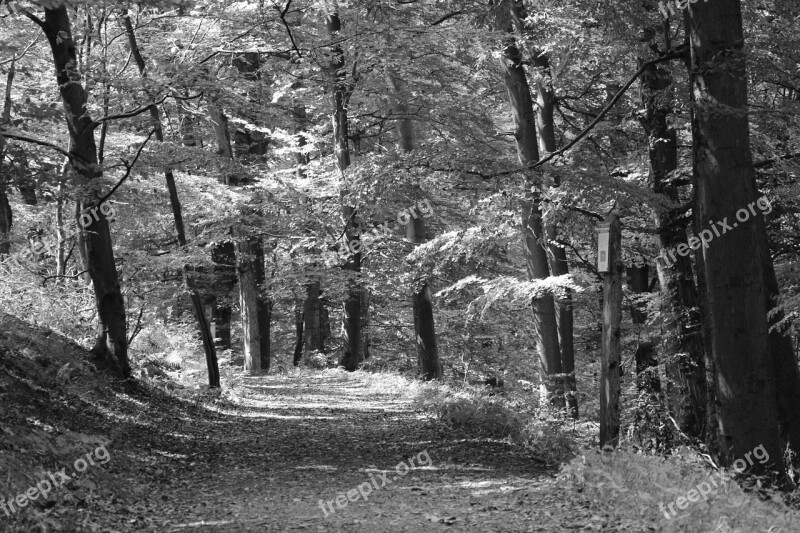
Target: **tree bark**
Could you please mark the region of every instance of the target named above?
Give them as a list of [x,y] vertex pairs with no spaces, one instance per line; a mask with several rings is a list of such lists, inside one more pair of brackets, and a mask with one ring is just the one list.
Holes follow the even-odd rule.
[[[360,281],[361,264],[360,239],[357,230],[357,209],[348,203],[346,190],[343,186],[341,193],[343,222],[345,226],[344,234],[348,248],[354,242],[344,268],[352,273],[344,306],[342,330],[343,334],[344,350],[339,364],[349,371],[355,371],[363,360],[363,352],[361,348],[362,332],[362,299]],[[338,169],[343,179],[345,170],[350,166],[350,155],[348,143],[348,115],[345,103],[348,97],[348,88],[346,83],[345,60],[344,53],[340,45],[336,44],[331,47],[332,58],[327,68],[331,87],[334,151]],[[327,32],[332,39],[337,39],[342,27],[337,8],[334,4],[334,9],[327,14]]]
[[266,293],[266,282],[265,255],[263,241],[261,237],[250,237],[254,258],[255,278],[257,294],[257,307],[258,327],[261,338],[260,349],[261,368],[264,373],[268,372],[271,364],[271,349],[270,342],[271,338],[270,334],[272,311],[272,300]]
[[[674,394],[672,385],[668,385],[669,406],[682,432],[698,439],[703,439],[706,422],[706,395],[703,347],[700,326],[700,312],[690,256],[669,255],[669,261],[659,260],[657,266],[663,302],[663,315],[667,317],[668,343],[664,344],[665,353],[664,362],[666,373],[679,387]],[[666,91],[672,83],[668,72],[653,65],[644,71],[641,79],[642,95],[645,113],[641,121],[648,139],[648,150],[650,179],[655,193],[661,195],[668,204],[678,202],[678,189],[672,184],[670,173],[677,169],[677,138],[675,130],[669,127],[668,117],[672,112],[670,97]],[[681,214],[657,208],[655,218],[658,225],[662,258],[687,242],[685,227],[687,223],[681,220]]]
[[[514,120],[516,145],[520,162],[524,166],[529,166],[539,159],[535,115],[530,89],[523,66],[521,54],[513,37],[509,34],[504,43],[502,63],[505,81]],[[532,300],[534,327],[540,371],[542,404],[548,402],[560,407],[564,406],[562,368],[553,294]],[[525,189],[525,198],[522,204],[522,218],[524,251],[529,279],[544,279],[550,276],[547,253],[544,246],[544,234],[542,229],[540,202],[531,191],[535,184],[526,180]],[[495,26],[498,31],[509,32],[513,25],[513,18],[517,15],[515,1],[501,0],[495,10]]]
[[[9,235],[11,231],[13,219],[11,207],[6,192],[6,188],[9,183],[6,173],[4,160],[6,143],[5,137],[0,136],[0,255],[9,254],[10,248]],[[12,86],[15,75],[15,63],[13,60],[7,74],[2,115],[0,122],[6,124],[10,123],[12,102],[11,95]]]
[[296,331],[295,336],[295,343],[293,361],[293,366],[298,366],[303,354],[304,338],[304,322],[305,324],[303,306],[297,301],[295,309],[295,327]]
[[[575,372],[574,349],[574,321],[571,290],[566,288],[564,298],[554,300],[555,304],[557,327],[568,414],[574,419],[578,419],[579,413]],[[556,97],[553,87],[548,55],[540,54],[535,59],[535,66],[541,70],[539,79],[536,85],[537,103],[537,136],[540,152],[545,154],[553,152],[557,149],[555,133],[554,112]],[[553,276],[569,275],[569,266],[565,247],[556,244],[559,231],[557,222],[552,222],[544,229],[547,233],[550,271]],[[560,185],[559,179],[555,177],[554,184],[555,188]]]
[[[765,240],[759,251],[759,256],[763,266],[765,288],[767,297],[766,304],[769,331],[768,342],[768,349],[773,361],[773,368],[776,381],[778,414],[783,444],[788,443],[796,457],[800,452],[800,414],[797,409],[800,404],[800,373],[791,340],[786,331],[779,324],[785,319],[785,314],[778,302],[780,291],[770,253],[768,242]],[[758,226],[765,226],[760,231],[766,233],[765,220],[758,214],[755,221]]]
[[[784,464],[779,432],[777,396],[773,362],[768,351],[767,303],[769,295],[764,286],[764,270],[760,255],[766,241],[763,225],[751,221],[742,223],[713,241],[704,251],[703,266],[707,290],[705,294],[708,313],[704,318],[712,350],[707,355],[713,360],[718,424],[713,435],[709,435],[709,447],[718,453],[720,464],[728,466],[761,445],[770,456],[765,464],[757,462],[746,470],[756,473],[777,472],[784,477]],[[695,187],[694,210],[696,229],[733,217],[734,213],[756,199],[755,177],[750,150],[744,41],[740,0],[716,0],[712,2],[695,4],[686,11],[686,19],[691,51],[691,85],[695,102],[693,147]]]
[[[95,125],[87,113],[87,96],[82,84],[80,72],[76,68],[77,63],[76,48],[72,36],[68,12],[65,6],[46,9],[44,22],[39,21],[48,40],[52,51],[58,87],[65,111],[70,140],[71,165],[88,186],[100,178],[96,146],[93,133]],[[88,227],[83,229],[88,263],[88,271],[94,287],[99,323],[93,353],[104,360],[126,378],[130,375],[128,356],[126,314],[117,274],[108,221],[99,209]],[[79,203],[80,209],[91,208],[95,200],[81,199]]]
[[306,284],[306,298],[303,311],[304,321],[304,352],[307,353],[314,351],[325,352],[322,335],[320,292],[320,282],[316,280]]
[[[412,282],[411,297],[419,370],[423,380],[443,379],[443,372],[439,357],[435,330],[432,295],[428,279],[423,273],[417,273]],[[398,136],[398,143],[402,152],[409,153],[414,149],[414,132],[413,123],[408,116],[408,107],[400,94],[400,86],[397,74],[391,71],[387,71],[387,82],[389,86],[392,110],[397,115],[396,124]],[[407,240],[415,245],[424,243],[428,237],[424,220],[421,216],[413,216],[407,226]]]
[[258,319],[258,288],[256,281],[255,253],[250,239],[243,235],[237,235],[235,248],[237,261],[237,276],[239,288],[243,349],[244,361],[244,370],[254,375],[261,373],[261,350],[260,346],[261,338]]

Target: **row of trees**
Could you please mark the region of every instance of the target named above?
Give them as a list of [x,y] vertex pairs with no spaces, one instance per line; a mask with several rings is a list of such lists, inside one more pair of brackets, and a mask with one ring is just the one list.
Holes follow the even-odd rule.
[[[543,404],[579,417],[576,348],[590,338],[597,318],[575,319],[578,308],[597,313],[585,291],[595,283],[593,225],[612,210],[623,218],[625,237],[634,326],[653,331],[658,345],[639,343],[635,367],[641,375],[657,360],[671,382],[661,395],[685,435],[705,442],[726,463],[763,444],[770,454],[769,470],[784,472],[783,450],[800,439],[792,407],[800,398],[800,375],[789,335],[794,299],[780,303],[779,270],[797,262],[797,205],[780,199],[772,221],[759,216],[690,257],[653,264],[658,254],[684,244],[712,220],[722,220],[761,195],[756,169],[780,198],[798,187],[789,170],[795,149],[790,134],[798,94],[792,25],[799,5],[748,5],[743,18],[740,0],[716,0],[689,6],[678,19],[664,18],[654,2],[622,6],[573,1],[350,2],[289,0],[282,4],[165,6],[16,5],[2,22],[11,37],[1,49],[7,84],[2,129],[4,183],[0,184],[0,224],[7,254],[13,244],[10,185],[30,200],[31,175],[38,175],[38,188],[56,187],[57,279],[87,275],[94,289],[98,328],[93,351],[127,377],[130,330],[108,220],[98,216],[73,242],[65,236],[62,214],[69,191],[77,215],[106,201],[130,201],[129,217],[156,209],[125,191],[136,180],[163,176],[172,220],[156,244],[126,234],[125,268],[141,265],[155,296],[185,286],[203,339],[212,385],[219,385],[215,348],[230,348],[232,303],[238,300],[246,371],[268,370],[275,347],[270,331],[290,322],[294,359],[331,350],[331,312],[342,320],[339,364],[352,371],[371,357],[370,346],[392,344],[388,330],[409,328],[423,378],[441,379],[445,362],[489,329],[499,359],[483,365],[486,372],[525,368],[528,339],[531,331]],[[392,212],[425,198],[436,206],[436,219],[415,218],[401,234],[360,250],[356,244]],[[50,109],[39,29],[49,45],[63,116]],[[29,107],[14,104],[15,72],[29,77],[18,91]],[[209,305],[220,342],[215,347],[205,308]],[[414,322],[386,326],[392,310]],[[325,263],[330,249],[339,250],[340,264]],[[136,247],[148,250],[148,259],[136,259]],[[767,227],[789,229],[768,238]],[[660,293],[652,294],[654,265]],[[753,163],[751,137],[761,161]],[[66,136],[56,127],[66,118]]]

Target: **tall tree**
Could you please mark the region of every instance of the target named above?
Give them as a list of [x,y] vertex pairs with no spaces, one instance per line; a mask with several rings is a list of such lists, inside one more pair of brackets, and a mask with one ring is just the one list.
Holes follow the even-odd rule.
[[[566,287],[564,297],[556,300],[557,326],[560,351],[568,411],[573,418],[577,419],[579,414],[575,373],[574,344],[574,324],[572,290]],[[537,134],[540,152],[548,154],[556,151],[557,147],[555,132],[554,113],[556,102],[556,97],[552,82],[549,57],[543,53],[539,53],[534,59],[534,64],[538,70],[536,78],[536,118]],[[569,265],[565,247],[558,244],[558,225],[554,220],[545,229],[547,233],[550,271],[554,277],[569,274]],[[561,185],[557,176],[552,184],[556,187]]]
[[751,469],[784,472],[783,452],[780,442],[774,368],[768,349],[767,294],[764,284],[764,271],[760,251],[765,248],[766,237],[763,224],[732,221],[736,212],[756,200],[757,193],[750,147],[747,105],[747,80],[741,7],[741,0],[716,0],[712,2],[690,5],[685,14],[691,50],[690,76],[694,102],[693,135],[695,195],[695,230],[730,220],[732,229],[704,249],[702,267],[706,285],[705,304],[708,311],[705,320],[710,347],[707,355],[713,370],[716,411],[715,431],[709,438],[710,447],[718,453],[722,464],[729,465],[762,445],[769,455],[766,465],[754,464]]
[[[515,18],[519,18],[516,0],[501,0],[495,7],[495,26],[497,30],[507,33],[502,49],[502,62],[504,77],[515,126],[514,135],[520,162],[524,168],[534,164],[539,158],[535,113],[530,88],[524,68],[522,54],[512,33]],[[539,362],[542,395],[544,400],[560,406],[564,405],[562,374],[563,370],[559,345],[554,298],[551,293],[534,299],[532,303],[535,335]],[[542,215],[539,195],[532,190],[539,185],[526,174],[524,197],[522,204],[522,219],[524,250],[529,280],[549,278],[550,272],[542,222]]]
[[[93,192],[94,198],[84,196],[78,201],[80,212],[92,207],[99,199],[99,181],[102,174],[99,165],[93,130],[100,124],[91,119],[87,110],[87,94],[82,84],[81,74],[77,67],[76,47],[72,34],[69,16],[66,6],[46,7],[44,20],[26,11],[26,16],[41,27],[48,40],[52,52],[59,92],[64,108],[70,140],[70,165],[85,187]],[[125,306],[121,291],[116,268],[109,226],[106,216],[98,209],[98,216],[91,218],[91,223],[81,231],[86,250],[88,272],[93,284],[98,315],[97,335],[93,353],[117,369],[120,374],[127,377],[130,373]]]
[[[425,380],[442,379],[442,367],[438,352],[434,320],[432,294],[427,276],[423,273],[416,273],[412,283],[412,309],[414,322],[415,338],[420,373]],[[387,76],[393,113],[397,115],[396,124],[400,149],[405,153],[410,153],[414,147],[414,125],[408,114],[408,108],[403,99],[397,74],[389,69]],[[407,240],[415,245],[424,243],[428,237],[424,220],[421,216],[413,216],[407,226]],[[415,200],[420,200],[419,195],[416,195]],[[415,191],[420,189],[416,186]]]
[[[202,304],[202,300],[196,288],[190,269],[184,267],[184,280],[189,291],[196,320],[203,344],[208,368],[209,382],[212,388],[220,386],[217,356],[210,328]],[[181,205],[178,194],[173,171],[168,167],[164,173],[172,211],[178,246],[183,247],[187,244]],[[138,44],[135,32],[127,9],[123,9],[122,14],[123,24],[127,33],[130,52],[136,64],[143,82],[147,77],[147,70],[145,61]],[[157,141],[164,142],[163,130],[160,111],[155,104],[151,103],[148,108]],[[147,97],[153,102],[155,96],[146,88]]]
[[[4,137],[0,136],[0,254],[8,254],[10,249],[10,243],[8,237],[11,231],[12,223],[12,210],[7,196],[6,189],[9,182],[5,167],[5,152],[6,142]],[[3,103],[2,115],[0,119],[0,124],[5,126],[9,124],[11,119],[12,93],[12,86],[15,74],[15,62],[12,61],[7,74]]]
[[[351,278],[348,282],[348,291],[344,305],[342,330],[344,335],[344,352],[339,365],[351,371],[356,370],[363,359],[363,352],[361,347],[362,331],[362,290],[360,286],[361,258],[360,239],[358,232],[358,213],[356,208],[349,203],[347,188],[343,182],[341,191],[342,213],[345,241],[350,250],[344,269],[351,273]],[[344,51],[339,43],[331,45],[331,55],[328,70],[332,108],[333,142],[337,168],[342,180],[345,181],[345,172],[351,162],[348,141],[348,119],[347,102],[352,90],[348,85]],[[337,5],[334,1],[332,9],[327,12],[326,26],[329,36],[334,41],[338,40],[342,27]]]

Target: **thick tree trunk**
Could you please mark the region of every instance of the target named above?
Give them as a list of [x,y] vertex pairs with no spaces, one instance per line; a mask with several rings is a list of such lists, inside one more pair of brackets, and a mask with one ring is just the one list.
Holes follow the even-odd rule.
[[[761,445],[769,455],[769,461],[764,464],[756,462],[747,470],[755,472],[774,471],[784,474],[783,452],[780,442],[778,410],[773,362],[768,351],[767,303],[769,295],[764,286],[765,275],[759,252],[765,248],[766,237],[763,225],[751,221],[730,224],[734,227],[703,250],[708,314],[705,318],[711,344],[710,356],[714,362],[718,427],[710,437],[712,449],[717,449],[721,464],[728,466],[736,459],[746,460],[746,455]],[[747,108],[747,80],[740,0],[715,0],[708,3],[698,3],[687,9],[687,25],[691,47],[691,84],[696,104],[694,138],[695,214],[696,226],[703,227],[732,218],[736,212],[757,199],[750,147]]]
[[[86,185],[100,178],[97,168],[97,151],[93,133],[95,125],[87,113],[87,96],[82,86],[80,73],[75,67],[77,61],[75,44],[72,37],[68,12],[65,6],[45,10],[45,17],[42,27],[48,39],[52,51],[59,91],[65,110],[70,138],[71,163]],[[89,275],[93,283],[98,314],[98,333],[93,352],[117,369],[120,374],[126,377],[130,375],[127,348],[127,328],[124,302],[119,285],[108,222],[105,216],[98,210],[90,225],[82,231],[85,241]],[[82,199],[79,203],[80,209],[91,208],[96,200]]]
[[[660,260],[657,265],[663,304],[663,315],[667,317],[668,341],[664,346],[665,352],[664,362],[667,375],[678,385],[678,391],[670,382],[667,392],[670,408],[682,432],[702,440],[705,426],[706,396],[703,346],[701,337],[698,299],[690,256],[674,255],[675,261]],[[665,91],[671,84],[669,73],[653,65],[642,74],[642,101],[646,110],[641,122],[648,137],[650,177],[654,192],[664,197],[665,201],[673,203],[678,201],[678,190],[670,181],[670,173],[677,169],[677,155],[676,132],[668,125],[668,116],[672,113],[671,100]],[[685,227],[687,223],[679,218],[679,214],[658,209],[656,215],[663,257],[687,242]],[[676,361],[668,360],[677,357]]]
[[244,370],[255,375],[261,373],[261,350],[260,346],[261,338],[258,317],[258,288],[256,280],[255,252],[250,239],[243,235],[237,235],[236,248],[237,268],[236,268],[239,287],[244,365]]
[[[502,63],[506,85],[515,125],[515,138],[520,164],[528,167],[539,159],[534,109],[529,86],[522,62],[522,57],[513,37],[509,35],[504,43]],[[557,406],[564,406],[562,368],[553,295],[549,294],[532,301],[534,325],[541,381],[542,404],[548,401]],[[531,192],[534,184],[528,181],[525,185],[525,199],[522,203],[522,216],[524,249],[529,279],[544,279],[550,276],[547,253],[545,248],[539,200]],[[495,10],[496,28],[500,31],[509,32],[516,14],[516,6],[513,1],[501,0]]]
[[[412,307],[414,320],[415,336],[420,374],[424,380],[442,379],[443,375],[442,365],[439,356],[435,328],[431,288],[425,275],[420,274],[415,277],[412,287]],[[414,244],[420,244],[426,241],[426,235],[424,222],[421,217],[410,221],[407,227],[407,239]]]
[[[764,272],[764,285],[766,289],[769,333],[768,342],[769,352],[773,361],[776,383],[779,420],[784,445],[788,443],[795,455],[800,455],[800,413],[797,408],[800,404],[800,373],[793,349],[791,338],[787,335],[786,326],[777,326],[786,318],[782,308],[778,307],[778,300],[780,292],[767,241],[765,240],[759,252]],[[766,233],[764,218],[759,214],[755,221],[762,231]]]

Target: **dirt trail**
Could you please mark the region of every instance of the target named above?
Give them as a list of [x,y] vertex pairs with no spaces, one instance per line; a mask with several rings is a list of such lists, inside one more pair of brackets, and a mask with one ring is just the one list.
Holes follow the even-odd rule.
[[[248,378],[245,395],[238,409],[222,408],[217,412],[195,408],[183,413],[160,401],[146,416],[152,419],[152,430],[135,434],[120,451],[141,465],[124,500],[125,523],[112,526],[113,516],[107,515],[108,527],[124,530],[223,532],[308,530],[313,531],[571,531],[592,529],[592,511],[576,502],[575,494],[565,499],[548,468],[516,447],[501,442],[472,438],[411,410],[408,401],[370,388],[368,375],[325,372],[296,376],[288,375]],[[128,460],[117,456],[115,464]]]

